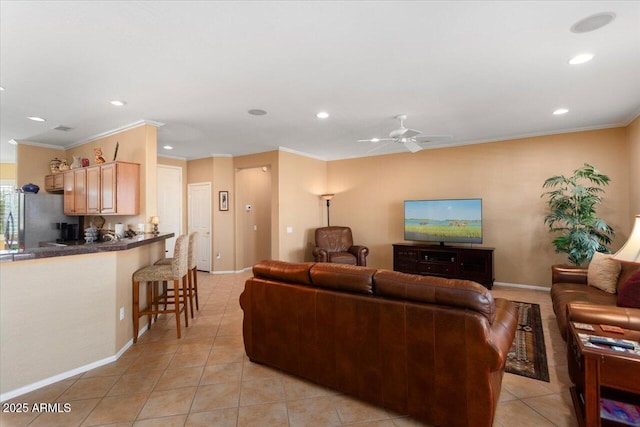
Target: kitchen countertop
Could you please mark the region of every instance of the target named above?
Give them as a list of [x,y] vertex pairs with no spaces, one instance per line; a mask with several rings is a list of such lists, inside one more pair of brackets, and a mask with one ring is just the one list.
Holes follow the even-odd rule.
[[175,233],[161,233],[157,235],[150,233],[146,233],[132,238],[121,239],[116,241],[87,243],[68,245],[54,245],[23,250],[4,250],[0,251],[0,262],[7,262],[55,257],[94,253],[126,250],[168,239],[174,237]]

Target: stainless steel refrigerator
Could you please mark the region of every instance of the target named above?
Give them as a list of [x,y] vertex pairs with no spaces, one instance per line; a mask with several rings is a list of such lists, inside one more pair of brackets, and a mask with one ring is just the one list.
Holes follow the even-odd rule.
[[5,215],[5,243],[6,249],[28,249],[40,246],[41,242],[53,242],[65,240],[73,235],[68,230],[75,230],[74,235],[78,233],[79,221],[78,217],[64,215],[63,195],[55,194],[15,193],[7,196],[9,200],[5,199],[5,207],[8,211]]

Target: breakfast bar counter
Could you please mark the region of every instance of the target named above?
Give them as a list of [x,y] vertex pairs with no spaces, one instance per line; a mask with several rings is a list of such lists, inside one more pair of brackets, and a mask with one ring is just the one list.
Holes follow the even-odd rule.
[[[116,360],[132,343],[133,333],[132,310],[132,274],[139,269],[152,264],[165,256],[165,242],[173,233],[156,235],[143,235],[118,241],[64,246],[50,246],[2,254],[0,292],[0,401],[6,400]],[[141,324],[145,329],[147,322],[142,318]]]
[[134,236],[134,237],[105,242],[100,242],[86,243],[82,241],[71,243],[56,243],[52,242],[46,246],[22,250],[0,250],[0,262],[16,261],[47,258],[64,256],[104,252],[127,250],[140,246],[163,241],[169,238],[174,237],[174,233],[163,233],[156,235],[149,233]]

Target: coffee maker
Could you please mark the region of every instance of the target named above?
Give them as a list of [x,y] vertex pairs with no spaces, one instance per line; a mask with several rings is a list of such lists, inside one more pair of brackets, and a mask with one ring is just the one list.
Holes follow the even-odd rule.
[[79,224],[74,224],[61,222],[57,224],[60,231],[60,236],[57,242],[66,242],[75,241],[79,240]]

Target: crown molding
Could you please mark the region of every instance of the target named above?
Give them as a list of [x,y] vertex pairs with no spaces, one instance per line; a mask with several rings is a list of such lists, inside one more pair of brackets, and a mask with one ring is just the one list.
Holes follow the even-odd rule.
[[46,148],[61,150],[66,150],[66,147],[64,146],[49,144],[42,143],[25,140],[14,140],[17,144],[18,145],[24,145],[35,146],[39,147]]
[[90,137],[82,140],[77,141],[71,144],[66,146],[65,148],[72,148],[81,145],[122,132],[146,125],[150,125],[156,127],[160,127],[164,125],[164,123],[156,121],[142,119],[124,126],[107,131]]

